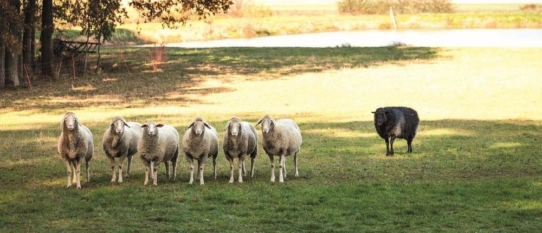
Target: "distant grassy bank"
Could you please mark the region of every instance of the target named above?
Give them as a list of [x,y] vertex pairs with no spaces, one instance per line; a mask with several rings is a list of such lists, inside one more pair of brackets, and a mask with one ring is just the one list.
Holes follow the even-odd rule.
[[[140,24],[128,22],[124,25],[120,26],[114,38],[114,43],[154,43],[158,44],[175,42],[198,41],[232,38],[248,38],[264,36],[340,31],[373,30],[393,30],[394,25],[388,14],[368,15],[351,15],[339,14],[336,5],[330,4],[298,5],[265,5],[251,4],[239,9],[233,8],[228,15],[215,16],[209,22],[191,21],[174,29],[164,29],[160,23],[150,23]],[[534,10],[524,9],[528,5],[516,4],[459,4],[454,6],[454,13],[400,14],[395,15],[398,29],[454,29],[477,28],[542,28],[542,15],[535,4]]]

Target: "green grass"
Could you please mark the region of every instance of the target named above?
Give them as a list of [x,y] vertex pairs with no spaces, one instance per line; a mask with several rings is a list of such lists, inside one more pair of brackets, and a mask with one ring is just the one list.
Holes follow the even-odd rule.
[[[167,58],[154,70],[145,56],[153,52],[143,48],[124,50],[124,61],[116,50],[106,51],[105,63],[112,68],[100,74],[81,77],[66,77],[54,83],[35,83],[33,89],[8,90],[2,93],[0,116],[0,172],[0,232],[55,232],[72,231],[113,232],[170,231],[193,232],[361,232],[372,231],[395,232],[536,232],[542,225],[542,196],[540,142],[542,127],[539,108],[528,109],[512,118],[503,106],[539,103],[539,68],[534,65],[541,49],[452,49],[397,47],[369,48],[260,48],[166,49]],[[264,113],[293,118],[299,123],[304,138],[300,156],[300,177],[293,177],[291,157],[287,159],[288,176],[283,184],[270,182],[269,160],[261,148],[256,162],[256,178],[246,178],[244,183],[228,184],[229,172],[223,152],[218,153],[218,180],[211,179],[210,161],[205,166],[205,185],[188,185],[187,161],[180,159],[177,181],[167,181],[162,164],[159,170],[158,187],[143,186],[144,167],[135,157],[131,176],[121,184],[111,184],[109,163],[101,148],[101,138],[110,119],[118,113],[131,121],[144,122],[151,120],[172,124],[182,133],[194,117],[201,115],[219,130],[221,140],[225,122],[234,114],[254,124]],[[82,182],[82,190],[65,188],[65,168],[56,151],[56,141],[60,131],[60,117],[67,110],[75,112],[94,134],[95,150],[91,171],[91,182]],[[375,133],[370,113],[372,105],[389,97],[392,104],[405,99],[419,111],[422,122],[413,145],[414,153],[406,154],[406,141],[396,140],[394,157],[386,157],[384,140]],[[448,83],[460,92],[449,103],[445,96],[434,97],[431,91],[452,95]],[[462,84],[471,80],[481,83],[483,88],[466,89]],[[360,84],[368,88],[352,92],[342,86],[343,82],[356,87]],[[250,100],[260,98],[269,106],[262,111]],[[409,98],[411,89],[421,90],[419,98]],[[463,114],[442,117],[444,109]],[[520,94],[508,94],[516,85],[521,88]],[[288,85],[296,85],[298,93],[289,93]],[[354,99],[346,105],[340,104],[345,97]],[[420,77],[432,80],[432,85],[426,85]],[[253,92],[247,92],[253,85],[259,87]],[[265,99],[263,95],[271,95],[276,100]],[[335,105],[348,109],[336,111]],[[505,100],[493,99],[502,95]],[[404,85],[396,90],[393,85]]]

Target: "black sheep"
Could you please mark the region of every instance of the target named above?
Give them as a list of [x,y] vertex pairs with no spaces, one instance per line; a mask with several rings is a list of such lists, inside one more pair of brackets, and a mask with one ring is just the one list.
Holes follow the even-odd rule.
[[374,123],[377,133],[386,141],[386,156],[393,156],[394,152],[393,143],[396,138],[402,138],[407,140],[408,148],[407,152],[412,154],[412,148],[411,144],[416,134],[419,123],[418,115],[416,111],[407,107],[386,107],[382,108],[378,108],[374,113]]

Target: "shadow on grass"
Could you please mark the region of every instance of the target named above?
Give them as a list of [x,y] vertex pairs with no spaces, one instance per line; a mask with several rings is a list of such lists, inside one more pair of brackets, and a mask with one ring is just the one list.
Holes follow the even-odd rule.
[[[217,79],[224,82],[243,80],[273,79],[293,75],[336,70],[347,68],[368,67],[388,64],[407,65],[411,63],[427,62],[438,57],[439,49],[419,47],[386,47],[370,48],[348,47],[324,48],[220,48],[198,49],[168,48],[104,47],[102,54],[102,75],[73,76],[74,71],[63,75],[60,80],[49,82],[34,81],[32,90],[18,90],[3,93],[1,107],[12,107],[19,110],[27,110],[31,108],[41,111],[57,109],[99,106],[103,107],[114,106],[120,108],[144,107],[165,103],[177,106],[185,106],[187,102],[202,103],[196,96],[230,91],[230,89],[221,87],[200,87],[201,83],[208,79]],[[96,63],[90,59],[89,66]]]
[[258,78],[268,79],[300,74],[335,70],[344,68],[363,67],[386,64],[399,64],[406,61],[417,62],[430,60],[438,57],[438,49],[423,47],[390,47],[341,47],[319,48],[225,48],[191,49],[168,48],[169,58],[172,62],[163,69],[170,70],[181,65],[188,74],[198,74],[202,72],[206,75],[262,75]]

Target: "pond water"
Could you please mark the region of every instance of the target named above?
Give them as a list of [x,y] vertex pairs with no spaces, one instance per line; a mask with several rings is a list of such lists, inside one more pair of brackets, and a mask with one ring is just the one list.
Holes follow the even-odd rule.
[[378,47],[402,44],[403,45],[427,47],[542,47],[542,29],[455,29],[453,30],[370,30],[350,32],[333,32],[277,36],[261,37],[246,39],[228,39],[198,42],[171,43],[166,45],[170,47],[200,48],[223,47],[333,47],[342,46],[365,47]]

